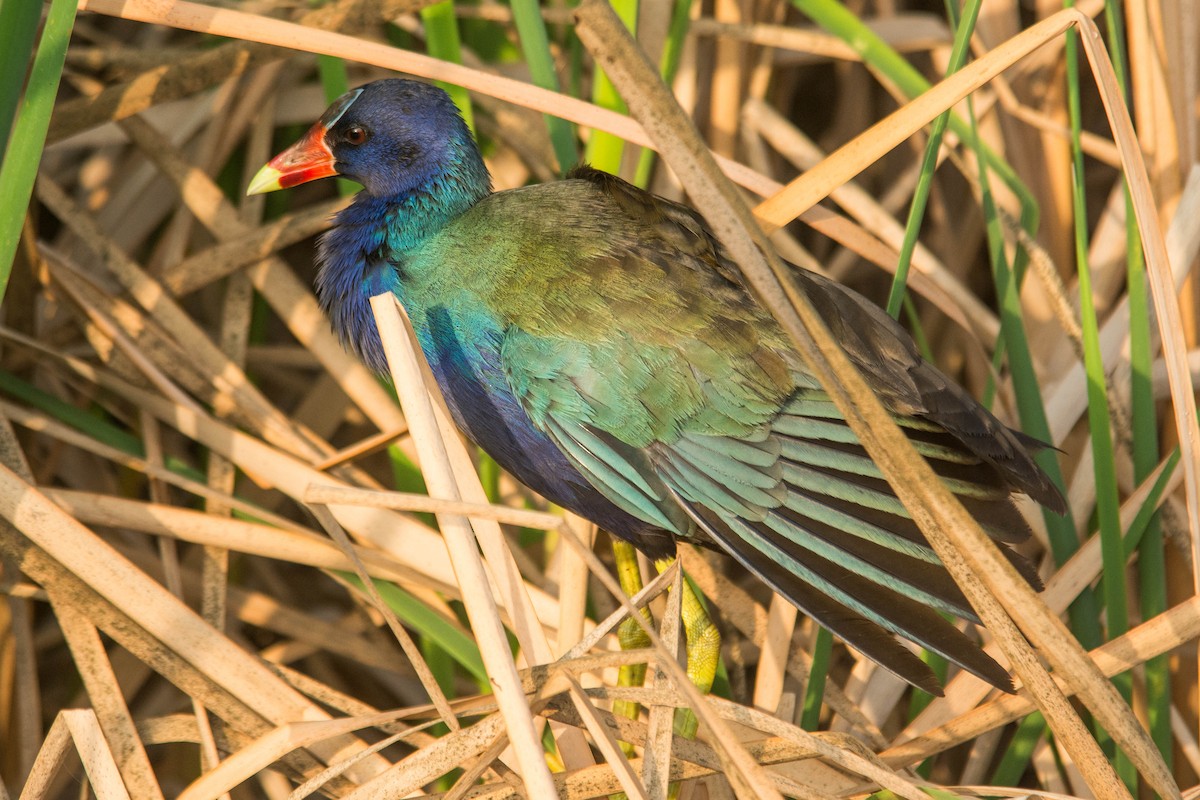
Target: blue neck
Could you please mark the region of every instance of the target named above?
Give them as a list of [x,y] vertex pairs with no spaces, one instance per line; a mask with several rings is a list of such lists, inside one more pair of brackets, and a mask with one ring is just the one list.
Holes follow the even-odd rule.
[[337,215],[334,233],[340,228],[351,240],[343,243],[352,247],[370,241],[372,250],[384,244],[396,255],[410,252],[460,214],[491,193],[491,179],[473,141],[446,147],[450,154],[434,163],[420,174],[410,174],[411,187],[390,195],[372,195],[365,191],[359,193],[352,205]]
[[351,205],[336,215],[333,228],[321,238],[318,259],[320,266],[316,280],[317,298],[345,346],[358,354],[374,371],[387,372],[368,298],[389,291],[401,294],[406,262],[428,239],[491,192],[491,179],[473,143],[468,146],[450,147],[453,157],[444,159],[418,186],[393,196],[376,196],[361,191]]

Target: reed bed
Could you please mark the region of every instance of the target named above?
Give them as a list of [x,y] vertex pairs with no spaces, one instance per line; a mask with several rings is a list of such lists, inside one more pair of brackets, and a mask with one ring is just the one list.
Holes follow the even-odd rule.
[[[1050,4],[721,0],[537,2],[373,0],[199,4],[179,0],[56,0],[0,4],[0,130],[7,134],[0,176],[0,587],[0,798],[605,797],[1148,797],[1199,798],[1200,439],[1194,399],[1200,295],[1192,269],[1200,249],[1199,12],[1160,0]],[[335,181],[247,199],[246,180],[349,86],[400,73],[442,82],[466,113],[500,189],[550,180],[581,159],[699,208],[848,417],[986,623],[977,635],[1019,682],[1012,697],[927,656],[947,682],[944,698],[922,694],[848,649],[720,556],[682,546],[678,563],[629,598],[617,584],[607,535],[534,497],[456,434],[396,303],[374,300],[393,375],[382,381],[341,350],[311,295],[313,241],[355,188]],[[1046,591],[1030,591],[915,456],[788,279],[785,260],[834,275],[900,316],[929,356],[1011,423],[1057,447],[1040,458],[1070,499],[1064,518],[1026,506]],[[678,604],[684,579],[702,592],[724,638],[715,692],[702,697],[682,671]],[[651,647],[622,652],[614,631],[627,618],[643,626]],[[671,734],[674,708],[690,707],[701,725],[695,740]],[[648,662],[644,686],[622,685],[619,668]],[[612,712],[617,700],[642,704],[638,719]]]

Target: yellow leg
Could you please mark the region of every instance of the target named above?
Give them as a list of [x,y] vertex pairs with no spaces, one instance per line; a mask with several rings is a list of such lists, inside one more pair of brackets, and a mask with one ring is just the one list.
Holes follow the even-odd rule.
[[[681,618],[684,627],[687,660],[686,669],[689,679],[702,693],[707,694],[711,691],[719,663],[720,649],[720,634],[686,576],[682,583]],[[695,737],[698,725],[694,712],[686,708],[677,709],[674,720],[674,732],[678,735],[689,739]],[[660,573],[671,565],[674,559],[663,559],[654,564]]]
[[[619,582],[624,592],[631,597],[637,594],[643,587],[635,549],[629,543],[613,539],[613,549]],[[623,651],[650,647],[650,639],[634,618],[626,618],[617,628],[618,643]],[[647,670],[647,664],[622,665],[618,675],[618,687],[638,687],[643,686]],[[640,713],[640,703],[628,700],[615,700],[613,706],[613,714],[636,720]],[[623,741],[621,744],[627,755],[633,756],[633,747]],[[645,620],[651,621],[649,610],[642,607],[641,612]]]
[[[681,617],[685,634],[688,677],[701,692],[706,694],[710,692],[716,675],[720,652],[720,633],[688,581],[684,579],[681,603]],[[627,543],[615,539],[613,546],[619,581],[626,594],[633,597],[643,587],[635,549]],[[634,619],[626,619],[617,629],[618,640],[622,649],[632,649],[650,646],[649,639]],[[698,724],[694,714],[690,709],[678,709],[675,715],[674,730],[676,734],[688,738],[695,737]],[[618,686],[643,686],[646,673],[646,664],[621,667],[618,678]],[[631,701],[615,701],[613,712],[636,720],[640,711],[640,705]],[[670,566],[674,559],[657,560],[655,567],[660,573]],[[642,609],[644,617],[650,619],[648,610]]]

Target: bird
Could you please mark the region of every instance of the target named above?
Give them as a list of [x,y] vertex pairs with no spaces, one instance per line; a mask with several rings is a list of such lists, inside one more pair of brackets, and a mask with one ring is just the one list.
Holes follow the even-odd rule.
[[[950,620],[980,620],[865,449],[769,312],[758,303],[728,253],[698,213],[584,164],[551,182],[496,192],[476,142],[453,101],[441,88],[416,80],[393,78],[368,83],[338,98],[301,139],[267,163],[251,181],[247,193],[262,193],[338,174],[363,186],[320,240],[315,288],[320,304],[345,347],[382,375],[388,368],[368,299],[390,291],[402,304],[457,427],[506,471],[551,502],[580,515],[656,560],[674,557],[679,540],[723,551],[821,625],[911,685],[941,695],[937,676],[901,639],[938,654],[1004,691],[1013,691],[1011,676]],[[1035,569],[1012,548],[1031,533],[1013,498],[1022,493],[1058,514],[1066,510],[1063,494],[1034,458],[1046,445],[1004,424],[922,355],[905,329],[864,296],[816,273],[794,266],[790,273],[903,432],[1026,580],[1041,589]]]

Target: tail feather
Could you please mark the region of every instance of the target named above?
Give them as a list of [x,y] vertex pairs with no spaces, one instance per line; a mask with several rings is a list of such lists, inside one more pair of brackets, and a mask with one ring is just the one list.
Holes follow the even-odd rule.
[[[785,458],[793,462],[831,469],[859,476],[885,481],[882,471],[870,458],[861,445],[843,445],[789,437],[784,439],[782,453]],[[991,469],[955,470],[954,466],[943,462],[938,474],[942,481],[955,494],[987,500],[1002,500],[1009,496],[1010,490],[993,479]]]
[[[807,525],[798,516],[773,513],[764,522],[769,534],[760,526],[751,527],[741,520],[730,521],[730,527],[739,533],[757,534],[778,550],[797,560],[796,551],[801,550],[829,562],[836,563],[856,575],[879,586],[889,586],[924,605],[952,614],[974,616],[963,598],[946,584],[927,586],[919,581],[920,574],[897,575],[895,569],[871,557],[873,548],[862,540],[850,538],[842,543],[816,534],[811,525]],[[840,593],[843,589],[835,584],[830,593]],[[889,554],[891,559],[900,560],[901,556]]]
[[[783,476],[789,486],[820,500],[825,505],[886,530],[893,536],[928,548],[924,536],[887,482],[874,474],[863,474],[789,460],[784,463]],[[1028,538],[1030,531],[1023,518],[1009,500],[1008,495],[988,497],[973,497],[959,493],[958,497],[994,540],[1010,543],[1020,543]]]
[[[830,529],[829,537],[841,547],[854,547],[856,540],[863,540],[887,551],[878,558],[904,557],[914,561],[936,565],[939,572],[948,578],[941,563],[915,522],[882,481],[873,487],[850,481],[848,476],[808,469],[799,465],[788,465],[785,471],[789,492],[787,507],[805,516],[813,525],[824,524]],[[1004,556],[1034,589],[1040,592],[1044,585],[1033,564],[1007,545],[1021,543],[1029,538],[1030,530],[1024,518],[1011,501],[979,501],[959,496],[959,500],[996,543]],[[842,488],[841,494],[863,500],[859,502],[833,494],[836,488]],[[845,491],[849,486],[858,492]]]
[[876,623],[836,602],[819,590],[798,579],[782,564],[765,558],[746,541],[730,532],[722,534],[726,525],[705,509],[688,505],[698,525],[738,562],[807,615],[845,641],[910,684],[935,695],[944,694],[931,668]]
[[[849,568],[853,565],[847,558],[870,566],[866,569],[853,569],[861,575],[878,575],[872,579],[882,585],[903,586],[905,595],[925,598],[924,602],[943,611],[974,622],[980,621],[957,585],[939,562],[921,559],[881,546],[870,540],[853,536],[847,536],[837,528],[788,508],[778,513],[777,519],[794,533],[789,538],[802,533],[806,539],[819,540],[824,546],[823,550],[836,554],[826,557]],[[807,547],[805,541],[796,544]]]

